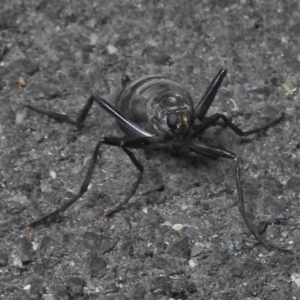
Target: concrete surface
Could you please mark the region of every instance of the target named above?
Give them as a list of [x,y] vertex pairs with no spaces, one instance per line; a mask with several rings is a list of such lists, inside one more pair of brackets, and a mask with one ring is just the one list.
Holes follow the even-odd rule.
[[[299,215],[299,132],[299,90],[292,92],[281,86],[285,83],[291,89],[299,87],[300,53],[300,10],[298,1],[249,1],[128,1],[37,1],[3,0],[0,9],[0,276],[1,299],[236,299],[300,299],[300,272],[298,252],[300,248]],[[60,123],[26,109],[21,104],[26,103],[75,116],[90,95],[95,92],[113,102],[120,89],[122,75],[129,74],[132,78],[157,73],[169,76],[186,86],[196,101],[200,98],[210,81],[220,68],[228,68],[228,74],[210,112],[227,112],[234,108],[233,100],[241,110],[233,121],[242,128],[250,129],[285,113],[285,120],[264,133],[241,139],[226,128],[213,128],[204,135],[211,143],[229,148],[241,158],[242,178],[249,216],[258,227],[266,220],[278,220],[267,231],[265,237],[278,245],[291,249],[296,255],[269,251],[257,244],[242,220],[236,205],[237,195],[234,178],[234,163],[226,160],[182,159],[158,152],[148,161],[142,151],[135,152],[147,171],[140,192],[162,180],[166,186],[164,191],[133,197],[129,205],[108,223],[103,221],[103,214],[123,198],[138,173],[120,150],[104,146],[89,191],[56,222],[41,226],[31,232],[25,230],[25,224],[55,209],[77,192],[85,174],[90,157],[97,142],[104,135],[123,135],[114,120],[98,107],[93,108],[84,128],[80,132],[71,125]],[[174,224],[183,224],[180,232],[173,229]]]

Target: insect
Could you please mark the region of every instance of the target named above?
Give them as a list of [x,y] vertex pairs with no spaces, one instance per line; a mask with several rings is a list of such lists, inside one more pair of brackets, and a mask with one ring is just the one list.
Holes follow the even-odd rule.
[[210,107],[227,72],[225,69],[221,69],[211,82],[200,101],[195,106],[189,92],[180,84],[167,77],[156,75],[146,76],[131,82],[128,76],[123,79],[123,88],[117,98],[115,106],[106,100],[96,95],[90,97],[75,120],[66,115],[37,108],[27,104],[30,109],[54,119],[81,127],[82,126],[94,102],[116,119],[117,123],[126,134],[126,138],[114,137],[103,137],[96,145],[84,180],[77,194],[71,199],[55,211],[25,226],[30,230],[41,224],[53,219],[77,201],[86,191],[91,181],[100,148],[103,145],[120,147],[127,155],[138,171],[139,175],[130,192],[115,208],[110,210],[106,215],[106,221],[123,208],[134,194],[140,183],[144,169],[130,149],[145,149],[149,147],[166,148],[172,151],[188,151],[214,158],[226,158],[235,162],[235,177],[238,195],[238,207],[247,227],[259,243],[269,250],[287,251],[263,238],[257,231],[246,215],[240,172],[239,159],[236,154],[231,151],[201,142],[199,138],[205,130],[222,122],[239,136],[246,136],[266,130],[284,119],[284,114],[261,127],[246,131],[241,130],[226,115],[217,113],[207,117],[207,112]]

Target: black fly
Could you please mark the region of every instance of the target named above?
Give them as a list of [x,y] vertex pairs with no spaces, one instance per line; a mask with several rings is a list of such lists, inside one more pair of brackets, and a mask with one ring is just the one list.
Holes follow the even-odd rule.
[[126,133],[127,137],[123,138],[117,137],[103,137],[96,145],[87,173],[78,193],[69,201],[53,212],[31,223],[26,226],[29,230],[47,221],[54,219],[60,213],[64,211],[80,198],[86,191],[91,181],[100,148],[102,144],[119,147],[126,153],[139,172],[139,176],[131,191],[122,202],[106,214],[107,221],[126,204],[134,194],[140,183],[144,168],[129,149],[135,149],[151,147],[181,150],[186,150],[196,153],[203,154],[209,157],[230,159],[234,161],[236,171],[235,175],[238,194],[238,207],[247,226],[254,237],[266,248],[270,250],[289,251],[272,244],[261,236],[246,216],[240,173],[239,160],[236,154],[228,150],[200,142],[198,138],[205,130],[216,125],[221,121],[239,136],[246,136],[266,130],[275,125],[284,118],[284,114],[265,125],[248,131],[243,131],[235,125],[223,114],[218,113],[208,117],[206,115],[227,72],[222,68],[211,82],[203,97],[195,107],[189,92],[181,85],[166,77],[157,75],[147,76],[132,81],[126,76],[123,81],[123,88],[117,98],[115,106],[97,95],[91,95],[75,121],[66,115],[44,110],[27,105],[30,109],[60,121],[82,127],[90,109],[94,102],[115,118],[122,130]]

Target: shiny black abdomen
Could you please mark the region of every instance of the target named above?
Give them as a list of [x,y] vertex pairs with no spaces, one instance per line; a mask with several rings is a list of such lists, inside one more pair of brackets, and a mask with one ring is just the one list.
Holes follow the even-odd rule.
[[[146,130],[151,133],[160,135],[165,133],[169,129],[166,123],[166,117],[168,113],[175,111],[183,111],[188,112],[192,115],[194,108],[193,100],[188,91],[180,84],[170,79],[170,78],[158,75],[150,75],[138,79],[127,84],[120,93],[117,98],[115,103],[117,107],[127,118]],[[122,130],[129,134],[128,130],[121,125]]]

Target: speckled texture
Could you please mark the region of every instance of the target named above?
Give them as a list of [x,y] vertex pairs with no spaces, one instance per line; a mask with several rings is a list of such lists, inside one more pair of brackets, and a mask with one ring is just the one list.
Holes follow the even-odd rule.
[[[242,128],[249,129],[264,123],[285,111],[287,119],[265,133],[245,138],[236,137],[229,129],[219,128],[209,130],[206,134],[210,142],[229,148],[241,158],[243,186],[249,213],[256,224],[268,219],[287,219],[268,229],[267,238],[298,253],[300,248],[299,207],[299,117],[299,90],[288,96],[280,84],[285,83],[294,88],[300,85],[300,10],[298,1],[184,1],[154,1],[137,0],[65,1],[3,0],[0,9],[0,290],[0,298],[5,300],[20,299],[218,299],[300,299],[299,260],[297,256],[270,252],[255,243],[236,207],[237,196],[234,179],[234,165],[231,161],[198,159],[197,163],[159,153],[147,161],[142,151],[135,152],[147,171],[141,189],[145,189],[160,176],[166,187],[164,191],[133,197],[131,203],[109,223],[102,221],[104,213],[121,199],[136,176],[136,171],[120,149],[103,148],[93,181],[86,195],[65,213],[60,220],[29,232],[25,230],[24,224],[56,208],[79,189],[94,147],[102,135],[123,135],[114,121],[98,107],[93,108],[84,128],[80,131],[68,124],[62,124],[23,108],[22,103],[29,102],[33,105],[75,115],[91,94],[95,92],[113,102],[120,89],[122,75],[129,74],[133,79],[150,74],[165,74],[186,86],[196,102],[220,67],[227,68],[228,74],[210,112],[229,112],[233,107],[232,98],[242,110],[234,122]],[[18,87],[17,79],[23,77],[27,87]],[[178,232],[171,228],[175,224],[183,224],[184,228]]]

